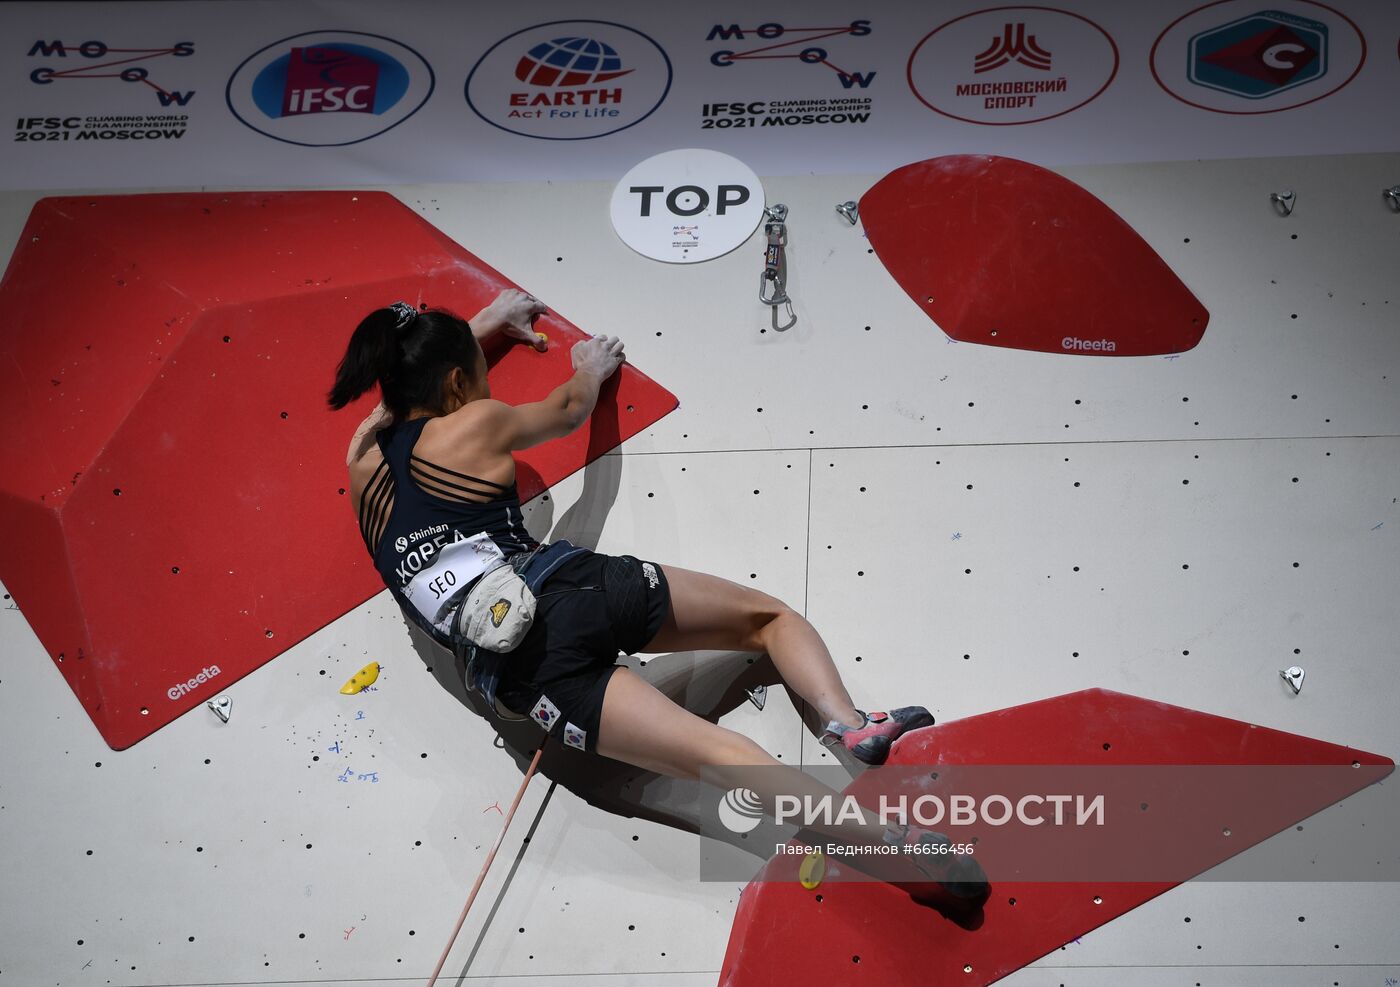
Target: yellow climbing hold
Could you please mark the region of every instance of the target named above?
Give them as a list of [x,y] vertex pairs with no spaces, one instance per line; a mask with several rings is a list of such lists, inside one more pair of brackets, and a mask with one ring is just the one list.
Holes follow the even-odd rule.
[[826,867],[824,853],[817,851],[806,855],[799,868],[799,881],[804,889],[812,890],[818,887],[824,878]]
[[371,662],[349,679],[341,688],[341,694],[354,695],[371,685],[377,680],[380,669],[379,662]]

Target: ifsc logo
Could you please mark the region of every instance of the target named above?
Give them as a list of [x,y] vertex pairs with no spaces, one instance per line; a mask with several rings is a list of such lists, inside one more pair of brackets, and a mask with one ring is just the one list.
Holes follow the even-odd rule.
[[1354,23],[1340,12],[1312,0],[1287,0],[1270,9],[1258,9],[1257,0],[1217,0],[1177,18],[1155,41],[1150,58],[1153,77],[1170,95],[1197,108],[1232,114],[1260,114],[1289,109],[1319,100],[1343,88],[1359,71],[1366,55],[1366,40]]
[[352,31],[314,31],[279,39],[250,56],[232,73],[225,92],[229,108],[242,123],[272,139],[305,146],[337,146],[357,143],[383,134],[417,112],[433,92],[435,81],[431,67],[417,52],[403,44],[383,36]]
[[667,53],[650,37],[632,28],[611,22],[592,20],[567,20],[544,23],[518,31],[497,42],[474,64],[465,82],[465,97],[472,110],[487,123],[514,134],[541,139],[580,140],[603,137],[635,125],[656,110],[669,92],[673,70]]

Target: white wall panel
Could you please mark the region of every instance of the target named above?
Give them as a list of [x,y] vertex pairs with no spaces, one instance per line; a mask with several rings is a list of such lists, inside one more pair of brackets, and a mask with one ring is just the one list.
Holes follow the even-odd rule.
[[[814,470],[809,617],[827,635],[841,668],[876,708],[921,702],[946,719],[1090,687],[1105,687],[1383,752],[1400,748],[1389,682],[1400,664],[1392,604],[1400,577],[1400,439],[1374,438],[1212,442],[1120,443],[820,451]],[[1296,662],[1309,675],[1296,698],[1276,672]]]

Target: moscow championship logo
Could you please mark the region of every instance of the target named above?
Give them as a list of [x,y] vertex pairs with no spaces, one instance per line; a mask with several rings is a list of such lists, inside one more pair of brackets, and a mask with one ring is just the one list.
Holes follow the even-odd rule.
[[246,59],[231,76],[225,94],[230,109],[241,122],[264,135],[280,141],[307,146],[339,146],[371,139],[400,124],[424,104],[435,86],[432,70],[416,51],[387,37],[348,31],[317,31],[288,37],[267,46]]
[[472,68],[465,83],[465,97],[472,110],[488,124],[518,135],[542,139],[578,140],[602,137],[633,126],[651,114],[667,97],[672,75],[670,59],[654,40],[634,29],[606,21],[579,20],[549,22],[518,31],[493,45]]
[[177,140],[186,136],[190,118],[186,110],[197,91],[188,87],[192,75],[186,61],[195,55],[195,43],[187,40],[155,47],[142,47],[90,37],[77,43],[49,36],[38,38],[28,47],[30,102],[17,116],[15,141],[34,143]]
[[[773,20],[747,27],[739,23],[713,23],[704,39],[714,47],[708,62],[717,70],[706,84],[707,94],[716,101],[703,103],[701,129],[719,129],[860,124],[869,121],[874,103],[867,90],[878,74],[866,61],[871,56],[865,41],[873,32],[871,20],[862,19],[832,27],[789,27]],[[729,98],[723,97],[724,87],[732,87]]]
[[991,125],[1027,124],[1058,117],[1086,105],[1104,91],[1116,76],[1119,60],[1116,43],[1101,27],[1081,15],[1046,7],[1000,7],[964,15],[940,25],[917,42],[907,66],[908,84],[918,99],[932,111],[966,122]]
[[1260,9],[1254,0],[1220,0],[1185,14],[1160,34],[1151,51],[1151,70],[1158,84],[1175,98],[1198,108],[1233,114],[1271,113],[1311,103],[1341,89],[1355,77],[1365,59],[1366,45],[1358,28],[1340,12],[1310,0],[1290,0],[1274,8]]

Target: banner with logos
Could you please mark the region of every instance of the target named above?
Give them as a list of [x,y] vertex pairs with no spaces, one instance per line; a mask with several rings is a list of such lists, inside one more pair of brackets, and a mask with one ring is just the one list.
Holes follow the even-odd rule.
[[1154,4],[1075,0],[1019,6],[952,0],[679,5],[644,2],[503,4],[350,0],[175,0],[171,2],[27,2],[0,4],[0,98],[10,133],[0,160],[0,189],[228,186],[330,186],[418,182],[613,180],[652,153],[694,146],[733,154],[762,175],[879,173],[930,156],[975,152],[1011,156],[1044,165],[1400,151],[1393,110],[1400,95],[1400,5],[1388,0],[1169,0]]

